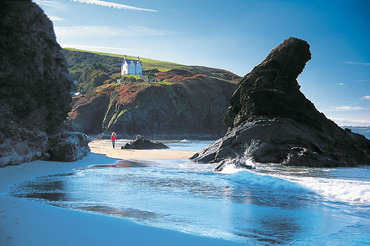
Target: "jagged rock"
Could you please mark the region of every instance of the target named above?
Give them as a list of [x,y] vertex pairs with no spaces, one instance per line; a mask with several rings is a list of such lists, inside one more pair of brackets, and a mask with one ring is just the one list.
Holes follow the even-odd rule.
[[169,147],[162,143],[154,142],[151,141],[146,139],[142,136],[141,135],[137,135],[135,140],[128,143],[121,147],[121,149],[165,149],[169,148]]
[[56,41],[52,23],[38,6],[30,1],[0,1],[0,119],[0,166],[19,164],[48,156],[48,152],[51,147],[51,139],[60,139],[64,131],[64,121],[70,109],[71,98],[69,94],[73,83],[69,76],[66,61],[60,52],[61,48]]
[[285,165],[325,167],[366,165],[370,165],[370,141],[361,135],[343,130],[317,110],[313,104],[299,91],[300,87],[296,79],[303,70],[307,61],[311,58],[309,47],[306,41],[295,38],[289,38],[271,52],[263,62],[257,66],[239,82],[238,87],[231,99],[231,105],[228,109],[224,121],[229,128],[224,137],[216,141],[199,153],[192,157],[192,160],[202,163],[220,163],[217,169],[222,170],[223,166],[229,163],[244,165],[247,160],[262,163],[276,163]]

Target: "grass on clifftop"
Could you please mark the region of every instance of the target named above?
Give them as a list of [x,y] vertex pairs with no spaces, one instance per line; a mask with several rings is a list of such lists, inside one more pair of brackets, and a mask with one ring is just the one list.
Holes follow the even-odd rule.
[[[172,69],[185,69],[191,67],[185,65],[174,63],[145,58],[140,57],[140,61],[142,62],[144,70],[145,69],[157,69],[161,71],[166,71]],[[112,57],[119,58],[124,58],[124,55],[113,54],[109,53],[90,51],[83,50],[71,48],[64,48],[65,50],[81,52],[90,53],[99,55]],[[130,56],[126,56],[128,60],[129,59],[132,60],[136,60],[137,58],[138,57]]]
[[[121,76],[121,66],[124,55],[113,54],[101,52],[89,51],[71,48],[66,48],[61,51],[68,63],[68,68],[72,78],[76,82],[76,90],[85,95],[92,90],[104,84],[117,83],[118,78],[123,83],[141,83],[142,81],[139,75],[131,75]],[[215,79],[232,83],[237,83],[240,77],[226,70],[201,66],[190,66],[174,63],[145,58],[140,58],[146,78],[151,81],[150,85],[157,84],[162,86],[166,85],[170,85],[176,82],[182,82],[186,80],[206,79]],[[137,57],[131,56],[127,56],[128,59],[137,59]]]

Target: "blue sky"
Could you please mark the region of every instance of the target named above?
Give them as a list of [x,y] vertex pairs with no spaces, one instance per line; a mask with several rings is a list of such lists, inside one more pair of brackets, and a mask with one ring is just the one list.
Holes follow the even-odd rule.
[[69,47],[120,54],[125,54],[190,65],[200,65],[225,69],[242,76],[248,73],[266,57],[271,50],[288,38],[292,36],[306,40],[311,46],[312,59],[307,64],[305,69],[298,79],[302,91],[315,105],[320,111],[340,125],[370,125],[370,0],[227,0],[99,0],[34,0],[45,12],[53,22],[58,42],[64,47]]

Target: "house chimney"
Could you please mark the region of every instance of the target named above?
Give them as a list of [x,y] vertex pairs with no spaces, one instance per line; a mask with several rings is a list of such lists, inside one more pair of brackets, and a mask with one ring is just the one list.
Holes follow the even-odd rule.
[[124,60],[126,60],[126,55],[124,55]]
[[139,60],[139,55],[137,58],[138,62]]

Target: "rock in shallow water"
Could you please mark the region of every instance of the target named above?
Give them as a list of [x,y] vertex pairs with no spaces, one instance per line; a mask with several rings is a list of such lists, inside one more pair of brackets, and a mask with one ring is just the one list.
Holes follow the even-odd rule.
[[200,163],[210,163],[221,162],[218,168],[220,170],[229,163],[244,165],[246,161],[251,159],[256,162],[300,166],[330,167],[343,166],[370,165],[370,141],[363,136],[343,130],[317,110],[313,104],[301,93],[299,84],[296,79],[303,70],[307,61],[311,59],[308,42],[295,38],[289,38],[272,51],[262,63],[256,67],[239,82],[238,87],[231,99],[231,105],[228,109],[224,122],[229,128],[225,136],[213,143],[190,159]]
[[151,141],[146,139],[140,135],[137,135],[135,140],[128,143],[121,147],[121,149],[165,149],[169,148],[169,147],[162,143],[154,142]]

